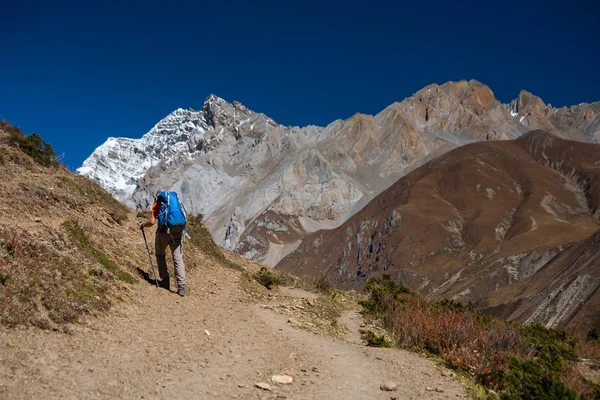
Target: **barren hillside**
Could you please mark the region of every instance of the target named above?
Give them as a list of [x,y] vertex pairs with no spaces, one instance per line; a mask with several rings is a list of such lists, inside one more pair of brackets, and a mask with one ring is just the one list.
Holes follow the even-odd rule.
[[[600,228],[600,146],[564,140],[541,131],[533,131],[514,141],[474,143],[454,150],[441,156],[416,170],[390,187],[339,228],[317,232],[305,238],[299,248],[280,262],[276,268],[299,274],[313,274],[317,271],[325,271],[343,288],[361,288],[371,274],[389,273],[396,280],[434,300],[448,298],[477,304],[484,308],[489,296],[495,306],[512,301],[510,296],[502,298],[503,289],[524,281],[555,292],[554,275],[545,273],[547,263],[574,244],[586,240]],[[577,273],[587,286],[579,301],[557,308],[546,309],[547,303],[540,304],[518,318],[524,320],[534,315],[547,315],[540,319],[549,326],[566,326],[596,291],[599,283],[595,263],[591,262],[577,267]],[[565,296],[577,289],[578,282],[567,279],[561,283]],[[597,315],[586,321],[586,328],[597,322]]]

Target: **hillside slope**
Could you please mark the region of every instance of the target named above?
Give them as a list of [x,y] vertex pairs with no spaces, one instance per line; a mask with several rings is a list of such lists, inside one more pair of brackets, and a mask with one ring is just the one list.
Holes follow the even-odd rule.
[[[526,280],[546,289],[553,282],[542,267],[573,244],[584,240],[600,229],[600,146],[563,140],[541,131],[535,131],[513,141],[475,143],[453,150],[407,175],[381,194],[339,228],[317,232],[306,237],[296,250],[281,261],[276,267],[297,274],[313,274],[317,271],[325,271],[343,288],[361,288],[369,275],[387,272],[396,280],[434,300],[446,298],[475,303],[482,307],[489,296],[494,296],[494,305],[509,300],[493,292]],[[562,326],[580,310],[581,303],[575,303],[543,321],[550,326]],[[580,299],[583,304],[596,290],[598,282],[591,278],[588,294]],[[593,263],[583,265],[579,272],[595,276]],[[586,320],[587,327],[597,318]]]
[[534,321],[572,331],[587,332],[590,326],[600,326],[600,280],[600,230],[591,236],[572,246],[550,261],[534,275],[518,283],[491,293],[481,306],[489,313],[505,319],[528,323]]

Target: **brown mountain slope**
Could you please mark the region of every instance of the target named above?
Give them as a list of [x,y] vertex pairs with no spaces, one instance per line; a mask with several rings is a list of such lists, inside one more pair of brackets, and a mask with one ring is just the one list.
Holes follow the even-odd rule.
[[536,130],[512,141],[474,143],[451,151],[414,171],[383,192],[358,213],[337,229],[317,232],[308,236],[296,250],[281,261],[277,267],[289,272],[309,274],[319,270],[326,271],[342,287],[361,287],[369,275],[385,272],[391,274],[393,278],[433,299],[452,298],[463,301],[479,302],[487,298],[488,294],[531,277],[535,282],[537,271],[572,244],[586,239],[600,228],[598,205],[600,197],[600,146],[563,140]]
[[578,331],[586,332],[590,325],[600,327],[600,293],[598,289],[600,285],[600,229],[597,232],[566,250],[548,263],[535,274],[525,280],[491,293],[481,305],[482,308],[488,306],[487,312],[509,320],[517,320],[521,322],[538,321],[546,325]]

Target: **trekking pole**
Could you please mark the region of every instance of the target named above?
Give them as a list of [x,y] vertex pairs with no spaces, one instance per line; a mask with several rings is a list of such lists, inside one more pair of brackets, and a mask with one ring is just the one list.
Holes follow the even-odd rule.
[[158,282],[152,260],[148,246],[144,229],[142,226],[142,231],[145,244],[149,258],[149,259],[151,266],[152,271],[154,276],[156,286],[158,289]]

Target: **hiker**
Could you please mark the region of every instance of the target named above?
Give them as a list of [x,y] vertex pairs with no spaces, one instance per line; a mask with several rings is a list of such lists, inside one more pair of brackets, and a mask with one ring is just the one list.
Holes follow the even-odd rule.
[[166,261],[166,249],[168,245],[173,256],[175,276],[177,285],[177,291],[180,296],[185,296],[186,286],[185,268],[183,258],[183,239],[185,234],[186,218],[175,192],[161,190],[156,193],[155,201],[152,207],[151,215],[148,220],[139,224],[140,229],[153,226],[158,220],[155,242],[155,251],[159,272],[161,287],[170,290],[170,279]]

